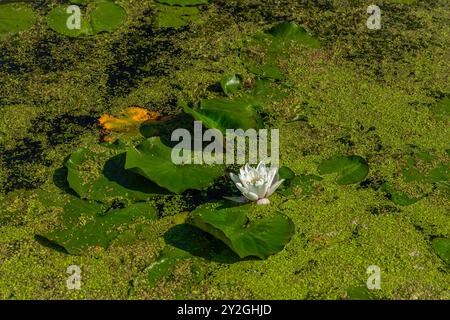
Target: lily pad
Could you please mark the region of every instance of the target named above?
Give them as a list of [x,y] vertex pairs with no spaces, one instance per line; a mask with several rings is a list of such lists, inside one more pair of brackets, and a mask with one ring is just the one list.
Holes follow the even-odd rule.
[[191,223],[195,226],[221,240],[233,250],[241,258],[253,256],[265,259],[272,255],[281,251],[290,240],[294,233],[295,229],[293,222],[288,218],[280,214],[250,222],[247,217],[247,214],[253,204],[238,206],[230,206],[222,202],[204,204],[196,209],[191,213]]
[[286,59],[287,49],[294,43],[303,45],[310,48],[319,48],[320,44],[318,40],[310,35],[304,28],[293,22],[282,22],[264,32],[259,32],[247,40],[247,43],[241,52],[241,58],[249,71],[263,78],[268,78],[276,80],[284,80],[284,74],[279,65],[279,59]]
[[191,6],[198,5],[207,4],[211,1],[209,0],[157,0],[157,2],[173,6]]
[[126,14],[125,10],[120,6],[110,1],[100,1],[98,2],[94,2],[90,14],[90,19],[92,27],[94,33],[107,32],[111,32],[117,29],[122,23],[125,20]]
[[361,157],[352,155],[354,156],[336,156],[324,161],[319,165],[318,170],[320,174],[324,174],[339,173],[339,176],[336,182],[340,185],[344,185],[356,183],[364,180],[367,175],[369,171],[369,167],[365,159]]
[[249,99],[239,97],[234,99],[222,99],[218,98],[214,99],[204,100],[200,101],[200,108],[195,109],[191,108],[185,103],[180,103],[185,113],[191,114],[195,119],[202,122],[204,126],[220,130],[222,133],[226,133],[226,129],[241,129],[245,130],[253,128],[254,129],[258,129],[262,127],[262,121],[259,115],[256,111],[257,105]]
[[192,257],[188,252],[181,250],[177,248],[169,247],[165,247],[159,255],[156,261],[146,268],[147,274],[148,282],[151,287],[154,287],[157,283],[159,281],[167,277],[171,274],[173,269],[180,260],[188,259]]
[[81,22],[80,29],[69,29],[67,25],[67,21],[71,15],[71,14],[67,12],[68,5],[59,5],[52,9],[48,14],[46,18],[48,26],[55,31],[61,34],[71,37],[79,37],[93,35],[94,33],[91,25],[85,14],[81,13],[80,20]]
[[412,197],[405,192],[396,190],[388,183],[384,183],[380,189],[388,194],[388,198],[394,203],[401,206],[406,206],[411,205],[417,202],[423,198],[425,196],[417,197]]
[[70,254],[80,254],[84,251],[92,247],[99,247],[107,249],[111,241],[115,239],[129,225],[141,221],[157,220],[157,212],[155,207],[147,203],[138,203],[123,209],[110,210],[106,212],[102,211],[101,205],[94,203],[84,202],[80,200],[70,203],[65,208],[65,212],[63,218],[65,227],[63,230],[52,232],[43,237],[64,248]]
[[12,34],[29,29],[35,24],[36,20],[36,15],[32,8],[29,4],[19,3],[9,3],[5,4],[0,4],[0,35],[5,34]]
[[203,165],[191,164],[177,165],[173,163],[171,158],[172,148],[163,144],[159,137],[153,137],[145,140],[136,147],[128,148],[126,156],[125,168],[134,172],[154,182],[160,186],[172,192],[179,194],[189,189],[202,190],[212,185],[215,179],[223,175],[225,171],[225,167],[220,165]]
[[159,5],[157,11],[156,26],[162,28],[179,28],[187,25],[191,22],[197,21],[200,11],[195,7],[179,7],[173,6]]
[[279,176],[280,179],[289,180],[293,179],[295,177],[295,173],[290,168],[286,166],[281,166],[283,167],[280,167],[278,172]]
[[287,186],[280,190],[280,193],[285,196],[298,195],[307,196],[313,194],[314,190],[314,186],[316,182],[323,180],[320,176],[312,175],[300,175],[286,181]]
[[81,198],[85,199],[94,200],[106,203],[111,203],[116,200],[125,200],[133,202],[151,199],[157,194],[163,193],[164,190],[151,183],[141,176],[133,172],[124,169],[125,161],[125,154],[117,154],[114,149],[104,150],[101,147],[99,152],[94,152],[88,149],[82,148],[73,153],[65,164],[68,170],[67,180],[70,186]]
[[231,74],[233,75],[227,75],[223,76],[220,82],[221,87],[224,93],[228,95],[230,95],[237,92],[242,86],[242,80],[240,76],[235,74]]
[[310,35],[303,27],[298,25],[294,22],[281,22],[273,27],[266,32],[273,36],[277,46],[281,44],[285,45],[289,42],[296,42],[311,48],[320,48],[320,42],[315,38]]
[[109,32],[113,31],[119,27],[125,19],[126,13],[124,9],[120,6],[111,1],[103,0],[86,3],[88,2],[83,2],[83,4],[88,4],[86,10],[81,11],[80,19],[81,23],[80,29],[70,29],[67,25],[67,21],[72,14],[67,12],[68,5],[59,5],[52,9],[47,16],[47,22],[50,28],[57,32],[70,37],[77,37],[90,36],[102,32]]
[[450,239],[444,238],[436,238],[432,240],[432,246],[434,250],[438,255],[446,264],[450,265]]

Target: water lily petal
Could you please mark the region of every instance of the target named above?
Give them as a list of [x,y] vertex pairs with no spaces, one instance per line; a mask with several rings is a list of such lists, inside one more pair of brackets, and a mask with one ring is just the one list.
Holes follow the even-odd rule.
[[246,191],[247,192],[243,192],[244,196],[250,200],[252,201],[256,201],[258,200],[258,196],[255,193]]
[[241,181],[239,177],[233,173],[230,173],[230,177],[235,184],[240,183]]
[[284,179],[281,179],[271,186],[266,196],[267,197],[274,193],[275,191],[284,181]]
[[246,197],[242,196],[234,197],[229,197],[225,196],[222,198],[229,200],[240,203],[244,203],[248,202],[248,199]]

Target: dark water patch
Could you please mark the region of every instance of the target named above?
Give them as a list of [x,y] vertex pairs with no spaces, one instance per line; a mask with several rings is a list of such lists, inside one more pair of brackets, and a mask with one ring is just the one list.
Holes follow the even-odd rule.
[[127,94],[136,87],[141,80],[147,77],[161,77],[169,75],[172,68],[173,59],[169,62],[161,57],[174,57],[178,56],[182,53],[181,49],[176,47],[170,38],[180,33],[187,31],[188,27],[177,29],[168,28],[162,29],[154,28],[152,25],[144,24],[123,36],[121,40],[112,45],[114,49],[116,62],[108,66],[106,72],[108,74],[107,87],[107,93],[111,96],[123,96]]
[[44,72],[49,72],[60,71],[66,69],[71,63],[67,58],[59,59],[54,56],[52,49],[58,47],[62,46],[64,43],[63,38],[57,35],[48,35],[47,37],[40,39],[34,47],[32,52],[33,56],[33,64],[36,69],[40,69]]
[[48,145],[53,146],[71,142],[87,131],[92,130],[96,127],[98,117],[85,115],[78,115],[64,114],[54,118],[48,117],[45,115],[41,115],[31,121],[32,126],[28,133],[33,134],[46,134]]
[[3,146],[0,146],[0,160],[8,175],[7,181],[5,181],[2,187],[4,193],[8,193],[15,190],[22,189],[28,190],[36,188],[44,183],[44,179],[35,175],[32,170],[26,167],[27,163],[33,165],[37,164],[46,166],[50,166],[52,162],[44,157],[44,149],[41,141],[40,141],[27,137],[17,141],[14,148],[5,150]]
[[366,189],[370,188],[376,191],[379,190],[385,181],[379,177],[374,177],[372,178],[368,178],[365,180],[359,183],[358,189]]
[[4,167],[11,169],[15,167],[19,164],[26,162],[31,163],[48,163],[43,156],[43,150],[42,142],[28,137],[16,141],[16,145],[13,149],[3,150],[0,155],[0,159],[2,160]]
[[21,75],[26,73],[31,72],[32,68],[26,64],[18,61],[15,57],[17,54],[14,49],[9,46],[8,47],[5,42],[0,44],[0,72],[8,74],[16,74]]
[[401,211],[401,210],[394,206],[387,205],[384,205],[380,206],[372,206],[368,208],[369,213],[373,215],[380,215],[385,214],[400,213]]

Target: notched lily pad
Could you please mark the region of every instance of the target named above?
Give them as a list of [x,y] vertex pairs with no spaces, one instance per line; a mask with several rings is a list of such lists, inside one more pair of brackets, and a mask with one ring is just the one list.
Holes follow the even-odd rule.
[[230,206],[223,202],[217,202],[203,205],[195,209],[191,214],[190,223],[222,241],[232,249],[241,258],[253,256],[265,259],[272,255],[281,251],[290,240],[294,233],[295,229],[293,222],[285,216],[280,214],[265,218],[249,222],[247,214],[253,204],[238,206]]
[[202,190],[212,185],[215,179],[223,175],[225,171],[225,167],[220,165],[204,165],[190,164],[178,165],[173,163],[171,158],[172,148],[164,144],[159,137],[153,137],[144,141],[136,147],[127,148],[125,168],[134,172],[154,182],[160,186],[172,192],[179,194],[189,189]]
[[356,183],[363,181],[367,175],[369,171],[369,167],[365,159],[358,156],[353,155],[351,156],[336,156],[324,161],[319,165],[318,170],[320,174],[324,174],[339,173],[339,176],[337,180],[337,184],[344,185]]
[[117,150],[99,147],[96,152],[83,148],[78,150],[72,154],[65,164],[68,170],[67,180],[70,186],[81,198],[85,199],[94,200],[106,203],[111,203],[116,200],[124,200],[133,202],[151,199],[157,194],[163,193],[166,191],[151,183],[141,176],[124,168],[125,162],[125,154],[116,152]]
[[147,203],[138,203],[122,209],[111,210],[104,212],[101,205],[93,202],[91,203],[79,200],[70,202],[65,208],[63,219],[64,223],[64,228],[59,231],[52,232],[43,236],[51,242],[64,248],[70,254],[76,255],[81,254],[86,250],[93,247],[100,247],[106,250],[111,241],[118,237],[120,233],[126,229],[128,225],[141,221],[157,220],[157,212],[155,207]]
[[0,4],[0,35],[7,34],[12,34],[29,29],[35,24],[36,20],[36,15],[32,8],[29,4],[21,3],[8,3],[4,4]]
[[186,103],[180,102],[180,106],[182,106],[185,113],[187,113],[193,116],[195,120],[202,121],[203,125],[209,128],[219,129],[222,133],[226,133],[226,129],[241,129],[245,130],[250,129],[258,129],[262,127],[262,121],[256,110],[257,106],[256,102],[250,99],[239,97],[234,99],[223,99],[219,98],[200,101],[200,107],[195,109],[188,106]]

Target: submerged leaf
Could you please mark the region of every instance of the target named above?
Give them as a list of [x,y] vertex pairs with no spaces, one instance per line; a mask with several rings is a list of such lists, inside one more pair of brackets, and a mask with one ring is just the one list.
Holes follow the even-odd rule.
[[361,157],[357,156],[336,156],[324,161],[319,165],[318,170],[320,174],[324,174],[339,173],[339,176],[336,182],[341,185],[353,184],[364,180],[367,175],[369,171],[369,167],[365,159]]
[[293,222],[288,218],[280,214],[265,218],[256,220],[249,223],[247,213],[250,209],[252,205],[250,204],[238,206],[228,206],[222,202],[204,204],[197,208],[192,212],[191,219],[191,223],[197,227],[219,239],[229,246],[241,258],[253,256],[265,259],[271,255],[277,253],[283,249],[285,245],[289,242],[295,231]]
[[179,28],[189,24],[191,22],[198,20],[198,16],[200,12],[197,7],[183,7],[173,6],[159,5],[157,11],[156,26],[162,28]]
[[442,238],[436,238],[432,240],[432,246],[435,251],[438,255],[446,264],[450,265],[450,239]]
[[71,203],[65,207],[65,214],[63,218],[65,226],[63,230],[50,233],[44,236],[48,240],[62,247],[70,254],[80,254],[84,251],[92,247],[100,247],[106,249],[113,240],[129,225],[141,220],[147,221],[157,219],[157,212],[154,206],[147,203],[138,203],[126,208],[122,209],[111,210],[107,212],[102,212],[100,206],[95,203],[89,203],[79,200]]

